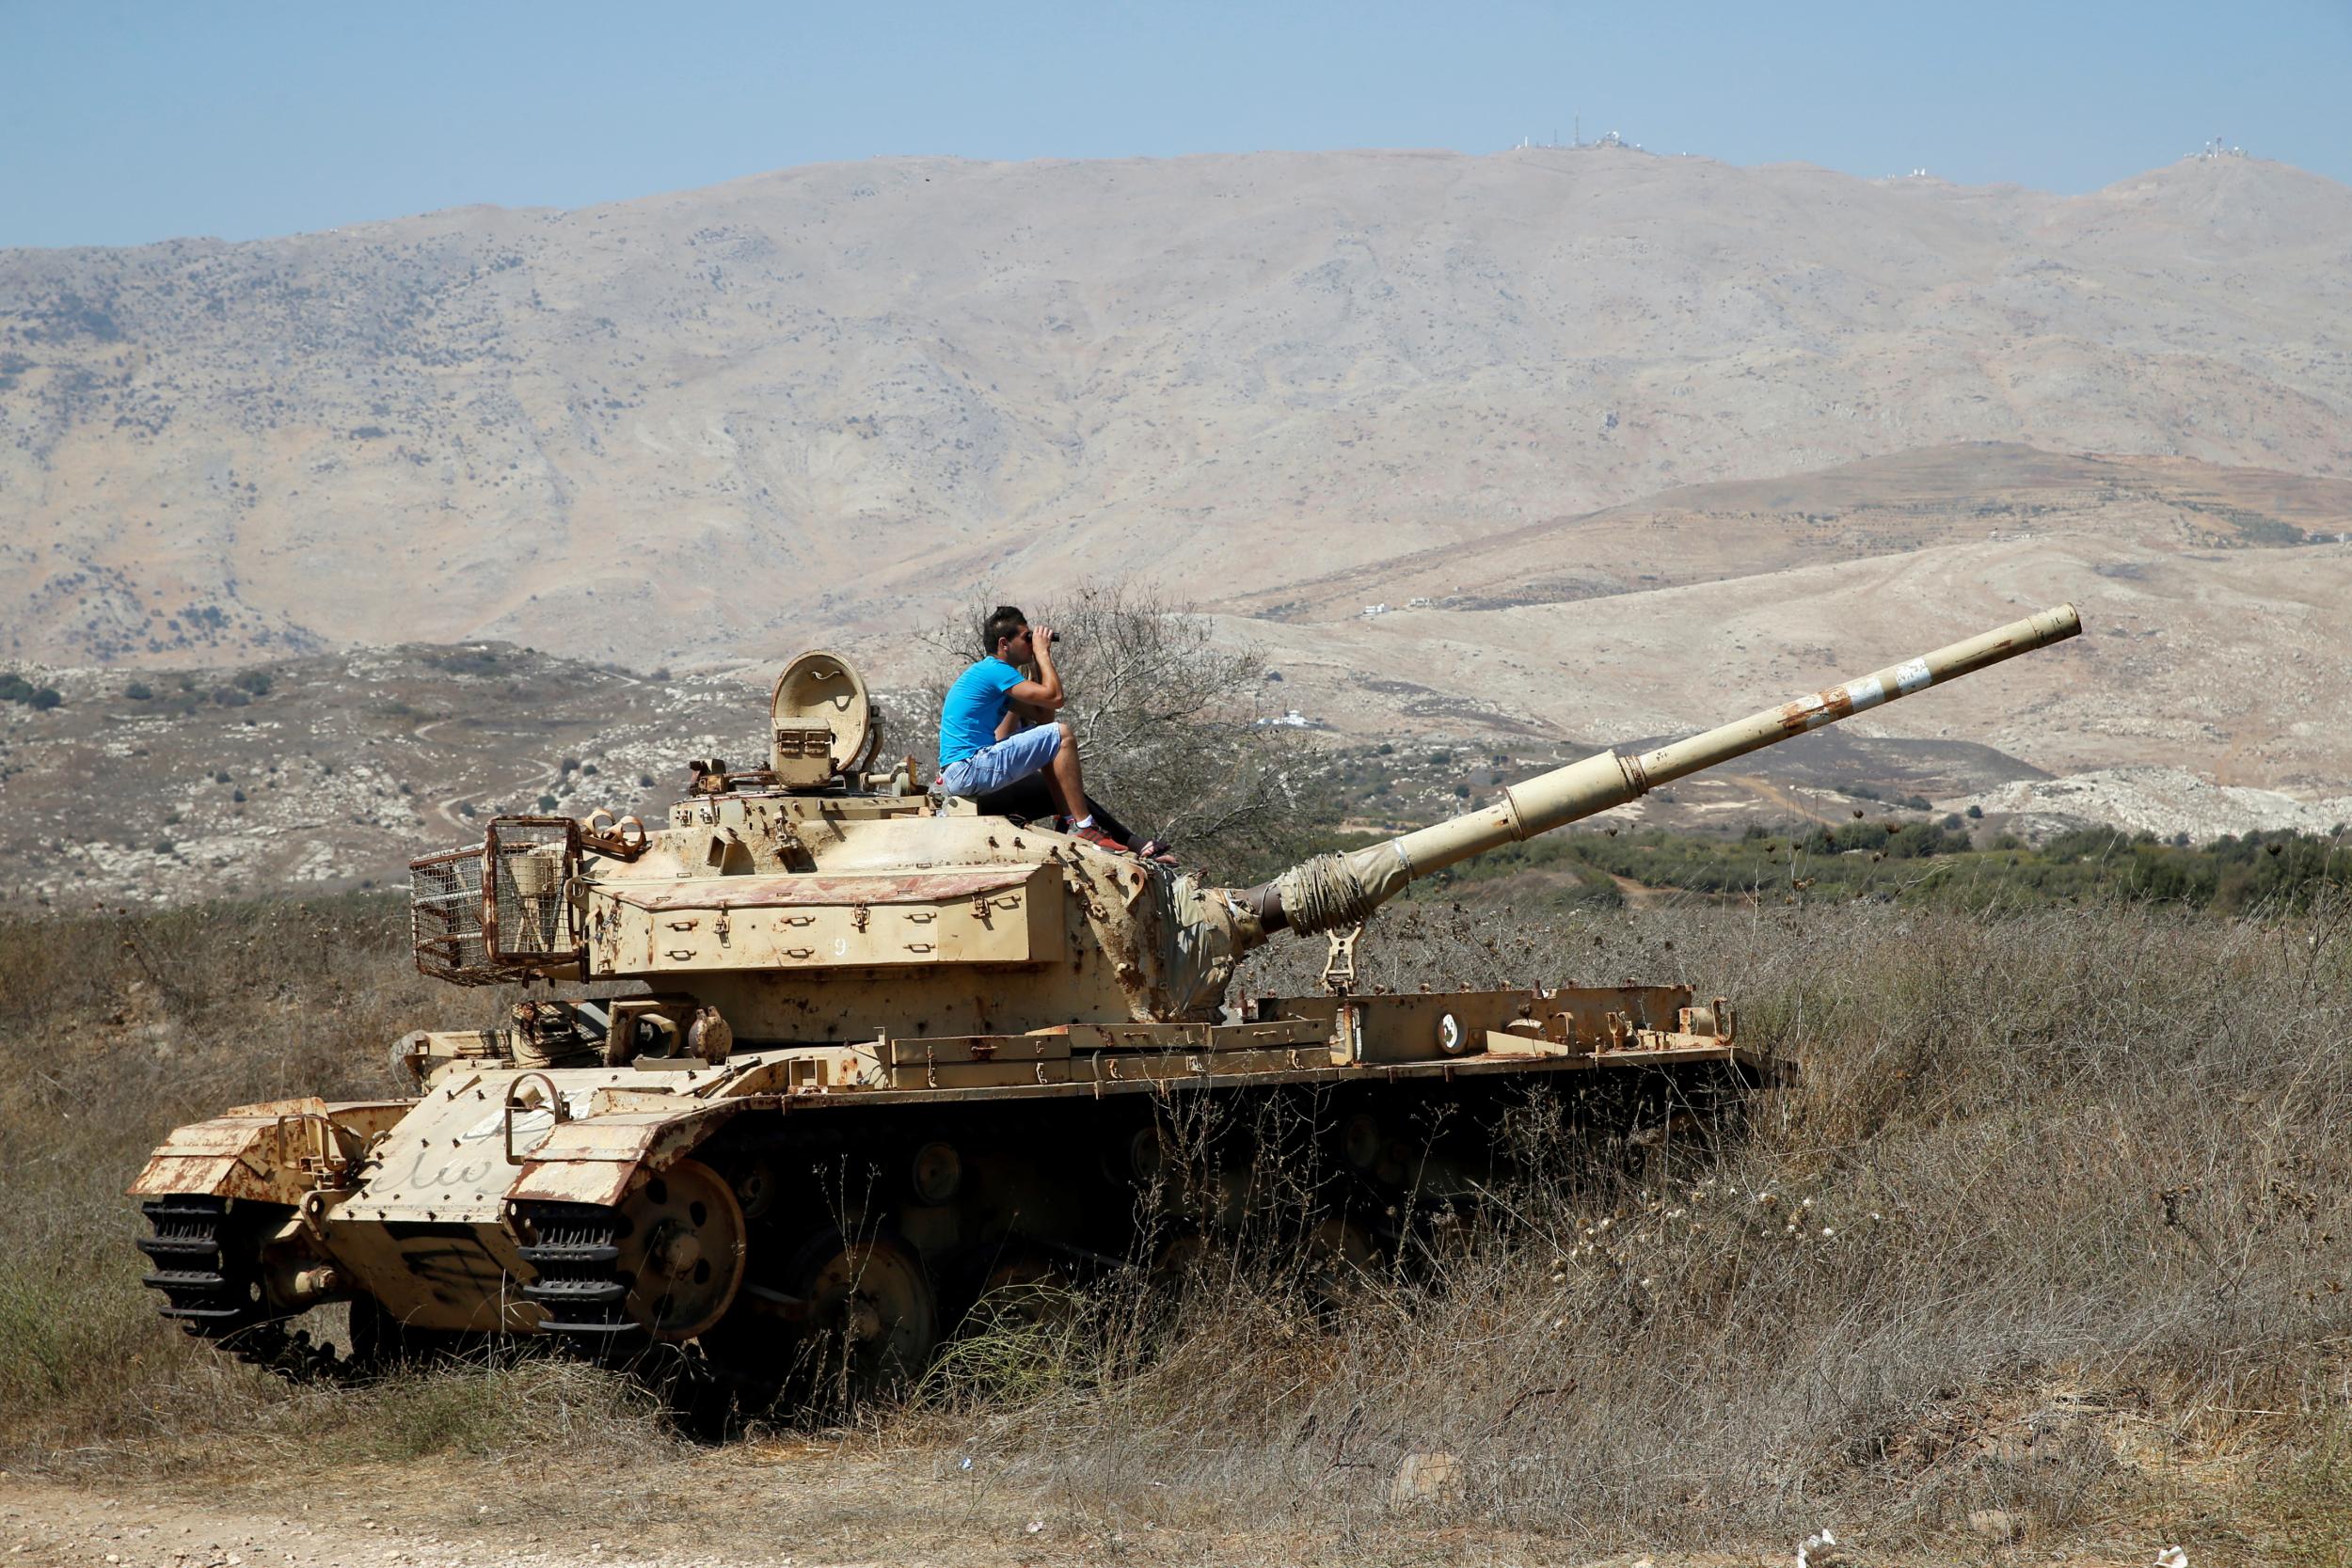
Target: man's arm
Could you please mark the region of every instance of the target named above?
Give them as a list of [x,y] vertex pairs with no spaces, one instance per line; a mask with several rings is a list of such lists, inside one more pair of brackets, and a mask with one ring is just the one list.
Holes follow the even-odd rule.
[[1007,711],[997,727],[995,737],[1000,742],[1022,730],[1050,721],[1050,712],[1043,708],[1010,699],[1009,695]]
[[1065,697],[1062,682],[1055,667],[1051,651],[1052,633],[1050,627],[1037,626],[1033,630],[1033,651],[1040,675],[1036,680],[1025,680],[1009,689],[1007,694],[1010,701],[1050,711],[1058,709],[1064,705]]

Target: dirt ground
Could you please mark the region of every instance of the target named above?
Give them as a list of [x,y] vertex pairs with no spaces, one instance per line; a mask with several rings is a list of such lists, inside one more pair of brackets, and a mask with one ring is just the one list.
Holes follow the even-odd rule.
[[[1040,1502],[1032,1488],[993,1486],[923,1454],[846,1454],[818,1446],[752,1446],[628,1476],[582,1474],[563,1497],[544,1471],[510,1490],[491,1465],[335,1470],[330,1458],[295,1491],[269,1480],[73,1481],[0,1472],[0,1564],[118,1565],[123,1568],[849,1568],[852,1565],[1254,1564],[1321,1562],[1414,1564],[1555,1564],[1579,1568],[1783,1568],[1797,1561],[1796,1542],[1732,1551],[1581,1554],[1566,1543],[1397,1521],[1395,1528],[1353,1540],[1303,1539],[1274,1522],[1216,1521],[1195,1528],[1075,1518]],[[1814,1556],[1818,1568],[1917,1568],[1960,1562],[2138,1567],[2154,1561],[2158,1546],[2006,1544],[1962,1539],[1935,1550],[1885,1553],[1851,1544]]]

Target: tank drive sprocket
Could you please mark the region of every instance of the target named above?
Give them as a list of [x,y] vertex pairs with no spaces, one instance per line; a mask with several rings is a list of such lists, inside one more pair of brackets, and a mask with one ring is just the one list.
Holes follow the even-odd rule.
[[717,1324],[732,1304],[744,1277],[745,1219],[734,1191],[718,1173],[696,1160],[682,1160],[649,1177],[618,1206],[546,1202],[517,1203],[515,1212],[527,1239],[518,1253],[536,1275],[521,1289],[543,1311],[542,1328],[602,1357],[620,1347],[691,1340]]

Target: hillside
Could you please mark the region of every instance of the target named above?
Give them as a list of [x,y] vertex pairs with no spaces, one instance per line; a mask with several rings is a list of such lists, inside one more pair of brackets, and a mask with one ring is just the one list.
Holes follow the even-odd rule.
[[453,647],[398,647],[282,660],[239,672],[197,669],[139,678],[87,669],[55,674],[63,701],[48,712],[0,706],[0,781],[10,808],[0,827],[0,907],[42,903],[182,904],[213,897],[406,885],[406,862],[430,850],[479,842],[488,815],[539,810],[543,795],[566,814],[659,812],[686,792],[691,756],[754,757],[765,707],[761,692],[734,679],[647,677],[498,643]]
[[[1851,782],[2052,824],[2086,818],[2201,832],[2237,789],[2271,792],[2264,820],[2326,817],[2351,774],[2352,552],[2352,295],[2319,286],[2352,260],[2352,190],[2276,164],[2189,161],[2079,198],[1583,149],[1482,156],[1371,151],[1004,166],[923,158],[809,168],[578,212],[463,210],[254,244],[0,253],[0,660],[72,699],[61,715],[0,709],[17,842],[59,846],[11,879],[19,896],[79,881],[197,895],[231,864],[272,885],[370,879],[444,833],[392,785],[459,794],[548,781],[562,753],[634,746],[672,766],[696,743],[690,697],[756,708],[756,684],[800,647],[837,641],[886,686],[918,678],[924,631],[990,591],[1035,605],[1089,575],[1141,577],[1264,651],[1283,680],[1266,697],[1352,743],[1472,741],[1527,760],[1691,730],[2065,598],[2082,606],[2085,640],[1640,811],[1820,818]],[[246,776],[373,745],[403,759],[366,802],[344,773],[326,816],[225,810],[199,833],[181,774]],[[133,672],[191,672],[206,690],[255,659],[306,691],[264,732],[230,716],[221,736],[105,702]],[[530,646],[553,685],[450,684],[427,644]],[[84,769],[128,782],[88,828]],[[614,675],[603,664],[701,670],[700,687]]]
[[2326,476],[2345,474],[2352,296],[2314,286],[2352,255],[2352,190],[2249,159],[2180,164],[2078,198],[1607,150],[1531,149],[1493,156],[1353,151],[1012,166],[916,158],[793,169],[717,187],[564,213],[469,209],[268,242],[0,253],[0,653],[65,663],[216,660],[361,643],[500,638],[631,664],[792,651],[810,637],[891,628],[987,579],[1030,596],[1076,574],[1141,571],[1181,595],[1250,594],[1692,484],[1762,479],[1931,447],[1986,440]]
[[1799,476],[1677,490],[1631,505],[1530,526],[1459,550],[1419,553],[1236,601],[1230,628],[1261,642],[1285,676],[1288,700],[1349,735],[1454,733],[1472,722],[1505,735],[1631,740],[1720,721],[2063,600],[2081,607],[2087,636],[1924,701],[1891,705],[1850,721],[1844,733],[1917,743],[1961,739],[1993,746],[2047,774],[2152,766],[2308,799],[2340,796],[2352,769],[2352,705],[2335,673],[2352,665],[2352,484],[2172,460],[2072,457],[1995,445],[1913,452]]

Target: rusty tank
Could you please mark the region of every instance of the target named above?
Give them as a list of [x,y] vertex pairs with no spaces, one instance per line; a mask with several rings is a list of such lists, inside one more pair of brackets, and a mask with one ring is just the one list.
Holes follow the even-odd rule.
[[[1494,1173],[1494,1118],[1538,1085],[1592,1100],[1622,1132],[1791,1069],[1739,1038],[1733,1006],[1672,983],[1374,995],[1353,982],[1353,942],[1375,910],[1419,877],[1623,803],[1685,775],[2078,633],[2075,611],[2063,606],[1650,752],[1608,751],[1509,786],[1493,804],[1362,849],[1317,857],[1256,888],[1225,888],[923,790],[912,764],[877,770],[878,723],[856,669],[833,652],[798,657],[775,684],[767,767],[736,772],[708,758],[663,823],[501,816],[476,845],[414,862],[410,902],[417,964],[452,985],[522,987],[500,1028],[416,1031],[392,1048],[411,1095],[353,1103],[305,1098],[239,1107],[171,1132],[132,1186],[153,1227],[140,1242],[166,1316],[230,1351],[294,1374],[361,1370],[485,1342],[558,1341],[602,1357],[687,1365],[733,1409],[914,1376],[991,1292],[1198,1255],[1265,1205],[1249,1110],[1289,1102],[1321,1174],[1297,1243],[1335,1265],[1368,1263],[1432,1209],[1457,1203]],[[1230,997],[1236,961],[1281,932],[1330,939],[1324,990],[1311,995]],[[1204,1107],[1228,1112],[1206,1156],[1177,1127]],[[340,1346],[298,1325],[328,1304],[349,1305]]]

